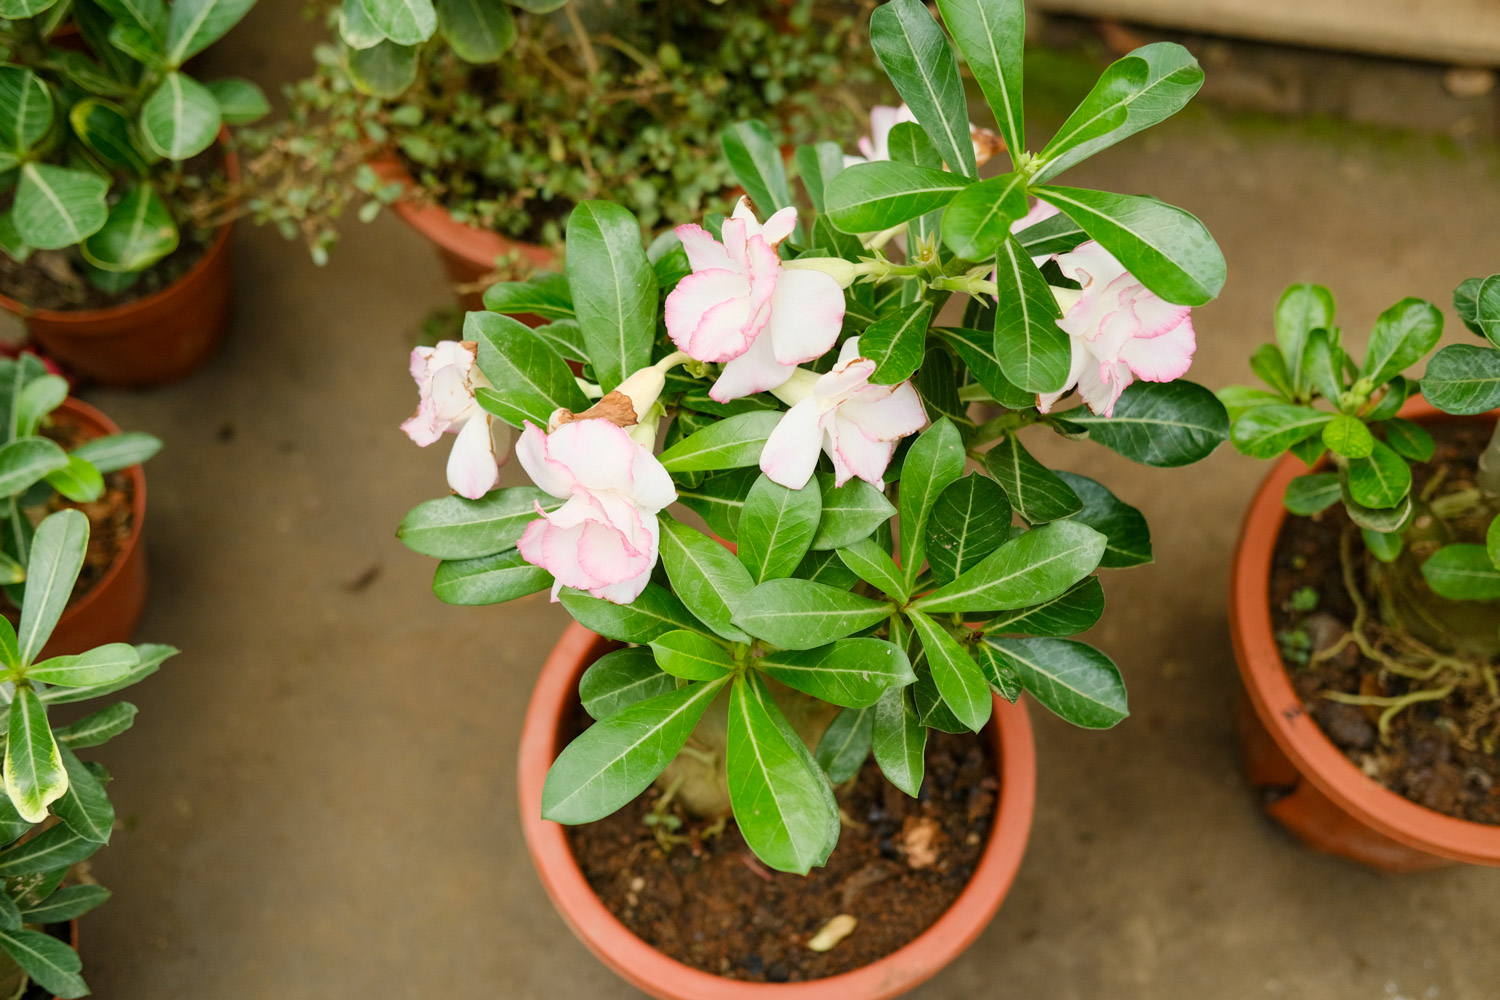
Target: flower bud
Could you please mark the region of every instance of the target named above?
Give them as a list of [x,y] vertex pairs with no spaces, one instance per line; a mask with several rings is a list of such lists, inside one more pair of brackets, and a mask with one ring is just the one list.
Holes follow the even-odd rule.
[[804,257],[781,262],[783,269],[804,269],[820,271],[833,277],[841,288],[848,288],[863,272],[858,264],[837,257]]

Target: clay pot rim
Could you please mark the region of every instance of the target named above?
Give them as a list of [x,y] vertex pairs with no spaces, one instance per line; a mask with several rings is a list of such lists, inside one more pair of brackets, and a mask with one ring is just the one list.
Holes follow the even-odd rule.
[[[67,324],[78,328],[68,331],[71,336],[114,335],[105,331],[95,330],[94,326],[150,308],[176,293],[180,287],[194,279],[225,252],[233,226],[233,219],[219,228],[207,249],[191,267],[170,284],[154,293],[119,304],[95,309],[66,310],[43,308],[34,309],[0,293],[0,308],[26,319],[35,318],[52,323]],[[239,159],[235,150],[225,145],[225,172],[231,183],[240,179]],[[219,144],[228,144],[227,129],[221,129],[218,139]]]
[[[1268,593],[1275,545],[1287,514],[1282,501],[1288,482],[1309,470],[1293,455],[1282,456],[1256,492],[1244,520],[1234,556],[1229,593],[1230,624],[1238,668],[1257,715],[1298,771],[1329,799],[1373,829],[1403,844],[1457,861],[1500,866],[1500,827],[1469,821],[1428,809],[1383,786],[1351,763],[1304,709],[1284,666],[1274,636]],[[1494,413],[1469,417],[1448,415],[1419,397],[1409,401],[1401,410],[1402,417],[1421,421],[1494,419]]]
[[998,909],[1019,869],[1033,820],[1036,786],[1035,746],[1025,704],[995,699],[994,723],[988,730],[997,753],[1000,788],[995,821],[971,881],[945,912],[913,941],[872,964],[833,977],[787,984],[745,982],[712,975],[669,958],[631,933],[594,894],[573,858],[562,826],[541,819],[541,797],[547,769],[560,750],[557,736],[562,713],[571,705],[578,679],[602,639],[579,624],[570,623],[544,665],[525,715],[519,759],[519,796],[525,840],[541,880],[558,913],[595,956],[636,987],[658,997],[700,1000],[805,1000],[824,998],[883,1000],[904,994],[940,971],[976,939]]
[[[87,615],[98,595],[104,592],[120,574],[140,541],[145,521],[146,507],[146,483],[143,465],[138,463],[121,471],[130,477],[132,485],[131,523],[130,532],[119,548],[106,571],[80,599],[68,605],[59,620],[57,628],[62,629],[65,623]],[[105,414],[95,407],[69,396],[58,409],[68,411],[80,424],[99,430],[101,436],[120,433],[121,429]]]
[[514,248],[539,268],[555,266],[557,256],[546,246],[508,237],[496,232],[457,221],[446,208],[434,202],[409,196],[416,188],[416,181],[393,150],[383,149],[370,158],[369,165],[382,181],[399,183],[408,194],[394,201],[393,207],[399,217],[419,233],[445,251],[468,261],[478,268],[492,269],[497,259]]

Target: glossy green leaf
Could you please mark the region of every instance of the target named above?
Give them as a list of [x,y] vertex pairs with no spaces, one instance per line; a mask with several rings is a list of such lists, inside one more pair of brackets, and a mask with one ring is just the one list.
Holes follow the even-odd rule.
[[837,549],[867,537],[895,513],[895,508],[880,490],[860,479],[852,478],[841,487],[834,487],[832,475],[821,472],[818,476],[823,498],[823,507],[817,532],[811,544],[813,550]]
[[179,231],[170,211],[158,193],[150,185],[140,184],[131,188],[110,209],[105,225],[84,241],[81,250],[85,258],[96,267],[106,271],[131,272],[145,270],[173,252],[179,244]]
[[[0,147],[17,154],[26,152],[46,135],[53,121],[53,101],[50,87],[29,68],[13,65],[0,65]],[[11,19],[17,15],[0,14]]]
[[[1489,340],[1492,345],[1500,348],[1500,275],[1492,275],[1478,283],[1474,290],[1474,305],[1470,327]],[[1455,291],[1455,305],[1458,305],[1458,293]]]
[[970,474],[949,485],[938,497],[926,524],[926,554],[935,582],[941,584],[951,581],[976,564],[1009,539],[1012,522],[1012,509],[1005,492],[995,481],[984,475]]
[[435,570],[432,588],[435,596],[444,603],[465,606],[477,606],[499,604],[546,589],[554,583],[549,571],[525,561],[517,550],[510,550],[472,558],[442,561]]
[[892,557],[873,537],[868,537],[836,550],[841,561],[861,579],[873,586],[876,590],[904,603],[909,595],[908,586]]
[[82,565],[89,535],[88,517],[76,509],[63,509],[47,516],[36,529],[31,548],[19,627],[17,631],[19,656],[22,664],[30,664],[41,651],[67,604]]
[[177,654],[178,650],[172,647],[159,644],[139,644],[134,647],[139,658],[135,666],[131,668],[127,675],[116,681],[80,688],[51,687],[40,695],[41,699],[46,704],[66,703],[82,701],[103,696],[133,685],[156,672],[165,660]]
[[734,621],[735,613],[743,604],[755,583],[749,572],[734,554],[716,541],[696,530],[670,518],[661,518],[661,557],[676,594],[687,608],[720,636],[735,642],[747,641],[748,637]]
[[939,419],[921,434],[908,450],[903,463],[898,498],[901,530],[900,541],[901,567],[908,584],[915,580],[925,559],[926,529],[927,519],[939,495],[962,475],[966,460],[964,445],[958,431],[948,419]]
[[1437,345],[1442,333],[1443,319],[1441,311],[1425,300],[1408,297],[1385,311],[1377,318],[1361,373],[1377,386],[1392,376],[1401,373],[1425,356]]
[[[813,145],[799,146],[795,154],[798,174],[818,215],[825,211],[824,195],[827,183],[844,169],[844,153],[835,142],[824,140]],[[819,245],[815,237],[814,244]]]
[[70,829],[92,842],[104,844],[109,842],[115,819],[115,812],[107,797],[103,784],[66,746],[58,746],[68,778],[68,786],[65,794],[56,800],[52,806],[54,812]]
[[921,0],[891,0],[876,9],[870,19],[870,44],[892,84],[913,112],[951,171],[970,177],[977,176],[976,159],[972,143],[965,95],[956,59],[946,37]]
[[974,660],[978,664],[992,691],[1013,704],[1017,701],[1023,689],[1021,678],[1008,660],[1004,657],[989,643],[981,642],[972,647]]
[[[48,724],[44,706],[30,687],[18,687],[9,706],[6,746],[3,767],[3,781],[6,794],[21,817],[36,824],[46,818],[49,805],[63,796],[68,790],[68,777],[58,747]],[[0,864],[6,856],[0,853]]]
[[[166,52],[168,65],[175,68],[222,37],[243,18],[254,4],[255,0],[175,0],[171,5],[167,27]],[[387,0],[366,0],[367,11],[375,3],[389,2]],[[397,3],[418,4],[424,0],[397,0]]]
[[43,419],[61,405],[69,393],[68,381],[60,376],[48,374],[31,379],[21,390],[14,403],[14,420],[16,438],[22,439],[35,435]]
[[1452,344],[1443,348],[1432,357],[1421,380],[1421,394],[1435,406],[1448,413],[1466,415],[1482,413],[1500,406],[1500,350],[1468,344]]
[[242,78],[225,78],[209,82],[206,86],[220,108],[221,118],[226,125],[235,126],[253,123],[267,116],[271,110],[270,103],[261,88],[253,82]]
[[1018,153],[1026,149],[1023,113],[1023,49],[1025,33],[1025,5],[1014,0],[937,0],[938,9],[969,69],[978,83],[992,111],[1013,160]]
[[102,709],[66,726],[55,729],[54,734],[59,743],[73,749],[78,749],[98,746],[131,728],[138,710],[134,705],[127,702],[120,702]]
[[717,680],[733,670],[734,662],[723,645],[696,632],[684,630],[677,630],[661,635],[649,644],[657,663],[664,672],[674,677],[689,680]]
[[660,669],[651,650],[644,647],[629,647],[605,653],[585,671],[579,682],[579,697],[586,712],[595,720],[607,718],[636,703],[674,691],[677,687],[676,679]]
[[855,165],[841,172],[828,183],[825,193],[827,216],[837,229],[846,233],[857,234],[878,232],[909,221],[944,206],[970,183],[968,179],[952,173],[898,161],[878,161]]
[[1487,530],[1485,547],[1493,565],[1500,569],[1500,515],[1497,515],[1491,522]]
[[1452,544],[1441,547],[1421,564],[1421,572],[1429,587],[1440,596],[1455,600],[1488,601],[1500,600],[1500,570],[1491,559],[1485,546],[1474,544]]
[[575,318],[575,311],[567,276],[545,272],[536,272],[526,281],[500,282],[492,285],[484,292],[484,306],[490,311],[505,314],[529,314],[552,320]]
[[1285,507],[1292,513],[1302,516],[1311,516],[1327,508],[1339,500],[1341,493],[1338,474],[1333,473],[1315,473],[1297,477],[1288,484],[1283,498]]
[[222,125],[222,116],[216,100],[206,87],[184,74],[175,71],[167,74],[143,104],[139,120],[140,133],[146,145],[159,155],[175,161],[187,160],[207,149],[213,144]]
[[694,683],[662,695],[636,703],[592,725],[564,749],[548,772],[542,795],[542,818],[570,825],[596,821],[618,810],[644,791],[681,750],[705,710],[723,687],[726,680]]
[[1015,434],[1008,434],[983,456],[985,467],[1007,495],[1014,511],[1027,521],[1036,524],[1068,517],[1081,509],[1082,502],[1066,483],[1029,454]]
[[684,438],[662,452],[658,458],[667,471],[674,473],[720,470],[758,465],[765,442],[782,417],[781,411],[755,411],[728,417],[710,424]]
[[545,429],[553,412],[560,408],[582,413],[590,404],[564,360],[528,327],[511,317],[491,312],[470,312],[465,317],[463,331],[465,340],[477,342],[477,364],[494,388],[479,390],[476,394],[482,406],[498,395],[513,414],[519,413]]
[[1275,334],[1298,392],[1303,390],[1304,355],[1309,335],[1315,329],[1333,329],[1335,303],[1331,292],[1324,286],[1304,283],[1288,286],[1279,300],[1274,314]]
[[47,250],[60,249],[77,244],[100,229],[109,217],[105,197],[109,187],[109,180],[90,171],[32,162],[22,167],[16,191],[12,218],[20,237],[33,248]]
[[850,780],[859,772],[872,747],[875,707],[855,709],[845,709],[837,715],[821,737],[815,752],[815,759],[833,785],[838,785]]
[[1059,212],[1021,230],[1015,234],[1018,241],[1029,256],[1036,257],[1072,251],[1090,238],[1066,213]]
[[762,474],[757,467],[751,466],[706,476],[695,486],[677,485],[678,501],[702,517],[714,534],[730,541],[737,541],[739,523],[749,491]]
[[66,868],[88,857],[98,849],[99,844],[88,840],[64,825],[57,825],[46,829],[36,836],[0,852],[0,877],[7,877],[55,871]]
[[90,97],[75,104],[69,112],[69,121],[75,134],[104,164],[142,176],[150,169],[147,160],[137,148],[132,133],[132,123],[123,108],[113,102]]
[[748,570],[753,583],[791,575],[806,553],[817,532],[823,510],[819,484],[816,478],[811,478],[801,490],[792,490],[778,484],[762,473],[747,494],[738,526],[738,557]]
[[747,120],[731,124],[720,135],[720,142],[727,161],[737,180],[755,206],[761,218],[766,218],[776,211],[793,205],[781,150],[770,130],[762,121]]
[[655,583],[648,583],[640,596],[629,605],[618,605],[565,587],[559,598],[565,609],[581,624],[605,637],[627,642],[647,643],[665,633],[677,629],[703,631],[703,627],[673,594]]
[[1392,563],[1399,557],[1403,548],[1403,536],[1398,532],[1379,532],[1361,528],[1361,535],[1368,551],[1383,563]]
[[1025,689],[1046,707],[1067,721],[1084,728],[1105,729],[1114,726],[1128,715],[1125,686],[1117,668],[1105,654],[1087,644],[1074,640],[1047,638],[995,638],[984,640],[1019,677]]
[[1028,607],[999,612],[986,620],[982,626],[985,634],[994,635],[1008,633],[1044,636],[1065,636],[1079,633],[1093,627],[1101,618],[1105,604],[1104,592],[1097,577],[1090,576],[1056,597]]
[[564,502],[535,487],[519,486],[495,490],[477,501],[452,495],[424,502],[412,509],[402,521],[396,532],[398,538],[413,551],[441,559],[468,559],[501,552],[514,548],[526,526],[537,518],[536,508],[539,503],[544,512],[552,510]]
[[657,287],[655,273],[642,247],[639,223],[627,209],[612,202],[592,200],[578,203],[569,216],[566,239],[566,267],[580,330],[599,384],[607,394],[627,376],[650,363],[657,318]]
[[499,61],[514,44],[517,37],[517,26],[508,6],[494,0],[436,0],[435,6],[438,29],[449,46],[460,59],[473,64],[487,64]]
[[890,614],[892,605],[853,594],[839,588],[797,579],[774,579],[756,586],[741,601],[734,616],[734,623],[752,635],[785,649],[809,649],[826,644],[876,624]]
[[431,0],[361,0],[365,16],[385,38],[399,45],[417,45],[432,37],[437,28],[439,15]]
[[1435,452],[1435,442],[1429,433],[1420,425],[1412,421],[1400,418],[1392,418],[1383,422],[1380,426],[1387,444],[1400,455],[1413,461],[1424,462],[1431,460]]
[[74,688],[94,687],[111,684],[123,679],[139,664],[140,657],[135,648],[126,643],[110,643],[89,650],[81,654],[70,654],[50,658],[27,667],[26,673],[29,678],[51,685]]
[[1046,280],[1014,238],[1006,238],[999,246],[996,275],[998,307],[994,333],[994,351],[1007,381],[1026,391],[1042,393],[1059,391],[1067,382],[1071,366],[1072,350],[1069,336],[1056,324],[1062,314]]
[[808,553],[798,568],[795,577],[845,590],[853,590],[859,583],[859,577],[844,566],[834,550],[815,550]]
[[1279,397],[1290,403],[1295,394],[1293,381],[1284,356],[1279,346],[1271,342],[1260,346],[1252,353],[1250,364],[1252,371],[1273,390],[1272,399]]
[[992,707],[989,683],[981,669],[952,635],[921,611],[911,611],[908,616],[922,643],[932,675],[945,703],[959,721],[976,733],[990,717]]
[[35,982],[49,993],[64,1000],[86,996],[90,991],[79,974],[81,967],[81,960],[75,951],[62,941],[43,932],[31,930],[0,930],[0,946]]
[[1026,191],[1028,178],[1024,173],[1016,172],[993,177],[970,186],[957,194],[948,204],[943,213],[941,226],[943,241],[960,258],[978,261],[987,260],[995,254],[997,248],[1011,239],[1010,230],[1012,223],[1026,215],[1029,207]]
[[1188,212],[1150,197],[1126,195],[1075,188],[1041,186],[1033,193],[1068,214],[1085,232],[1112,253],[1145,286],[1170,303],[1189,306],[1203,305],[1217,296],[1225,281],[1226,267],[1222,253],[1203,224]]
[[911,705],[907,689],[893,687],[887,690],[875,707],[875,716],[872,728],[872,751],[883,774],[891,783],[912,797],[918,796],[924,773],[924,755],[927,733]]
[[419,67],[419,48],[414,45],[401,45],[388,40],[383,40],[376,45],[352,51],[348,56],[348,68],[351,79],[361,91],[386,100],[393,100],[403,94],[416,80]]
[[925,298],[903,306],[869,326],[859,337],[859,353],[863,357],[876,363],[876,368],[869,381],[878,384],[890,385],[902,382],[910,378],[920,365],[926,349],[927,332],[933,309],[932,303]]
[[1296,383],[1309,393],[1314,390],[1337,406],[1341,404],[1344,396],[1347,355],[1342,346],[1334,342],[1335,334],[1325,329],[1314,329],[1307,335],[1303,358],[1303,369]]
[[1279,456],[1293,444],[1317,434],[1332,420],[1332,414],[1307,407],[1290,405],[1267,405],[1249,410],[1236,421],[1231,430],[1231,441],[1240,452],[1252,457],[1264,459]]
[[786,685],[829,703],[850,708],[872,707],[891,687],[901,688],[915,680],[907,655],[893,643],[874,638],[852,638],[805,650],[782,650],[769,652],[753,662],[757,668]]
[[1349,460],[1347,465],[1349,490],[1353,499],[1366,508],[1388,508],[1399,504],[1409,493],[1411,484],[1411,472],[1408,463],[1382,442],[1375,442],[1370,455],[1363,458]]
[[1339,414],[1322,427],[1321,440],[1326,447],[1337,454],[1351,459],[1364,458],[1373,451],[1375,440],[1369,429],[1360,418],[1345,414]]
[[1065,593],[1099,565],[1107,544],[1106,536],[1087,525],[1071,520],[1059,520],[1031,529],[1000,547],[957,579],[914,601],[912,607],[931,613],[1018,609],[1035,605]]
[[940,328],[936,332],[955,349],[976,382],[1003,406],[1013,409],[1027,409],[1036,404],[1035,394],[1015,386],[1004,374],[994,350],[994,334],[968,328]]
[[1055,473],[1082,501],[1082,509],[1072,516],[1073,520],[1088,525],[1106,536],[1106,547],[1099,565],[1103,568],[1123,568],[1151,563],[1153,556],[1149,527],[1143,514],[1136,508],[1120,500],[1104,485],[1085,476],[1060,470]]
[[1205,387],[1178,379],[1170,383],[1136,382],[1126,389],[1117,402],[1112,417],[1096,416],[1082,406],[1058,415],[1061,420],[1087,428],[1090,439],[1135,462],[1159,468],[1175,468],[1196,462],[1206,457],[1231,435],[1229,421],[1223,404]]
[[21,916],[26,922],[34,924],[48,924],[63,923],[77,918],[102,904],[110,898],[111,893],[102,886],[85,884],[62,887],[50,894],[44,901],[21,911]]

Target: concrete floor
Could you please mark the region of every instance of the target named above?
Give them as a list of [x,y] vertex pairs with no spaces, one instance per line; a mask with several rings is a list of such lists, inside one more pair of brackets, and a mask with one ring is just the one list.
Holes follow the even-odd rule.
[[[161,434],[168,447],[149,467],[152,600],[139,637],[181,645],[185,653],[131,695],[142,709],[135,729],[105,751],[123,826],[94,868],[116,897],[82,924],[86,971],[97,995],[114,1000],[466,1000],[637,996],[577,945],[547,902],[524,851],[515,805],[515,741],[533,677],[567,616],[539,595],[499,609],[451,609],[430,596],[431,561],[403,550],[392,531],[410,505],[443,492],[443,453],[418,451],[396,428],[415,403],[403,358],[424,315],[447,295],[435,259],[419,238],[389,217],[351,230],[325,271],[270,232],[243,228],[236,241],[240,302],[230,341],[210,366],[181,384],[152,392],[86,392],[125,426]],[[1133,716],[1111,733],[1078,732],[1035,708],[1041,785],[1030,854],[996,921],[958,962],[915,995],[932,1000],[1003,996],[1041,1000],[1487,998],[1500,978],[1500,871],[1463,868],[1392,879],[1305,851],[1257,814],[1240,774],[1230,717],[1236,686],[1222,595],[1239,516],[1264,467],[1226,450],[1194,468],[1166,472],[1135,467],[1094,446],[1060,444],[1047,455],[1102,480],[1148,513],[1156,532],[1156,565],[1107,577],[1110,611],[1094,639],[1117,659],[1130,685]],[[1500,269],[1500,158],[1492,148],[1453,153],[1426,139],[1252,125],[1205,110],[1117,148],[1069,176],[1069,183],[1151,191],[1201,215],[1225,249],[1231,276],[1222,299],[1194,315],[1201,349],[1191,377],[1213,386],[1247,378],[1246,353],[1269,333],[1270,309],[1285,283],[1318,278],[1336,289],[1349,335],[1359,339],[1378,311],[1408,293],[1444,301],[1460,278]],[[311,29],[294,30],[297,3],[264,0],[221,60],[272,84],[304,70]]]

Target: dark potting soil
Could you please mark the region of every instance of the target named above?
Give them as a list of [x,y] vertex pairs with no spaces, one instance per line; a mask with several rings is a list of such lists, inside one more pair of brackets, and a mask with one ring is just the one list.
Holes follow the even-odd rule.
[[[1344,704],[1322,697],[1324,691],[1396,697],[1425,684],[1389,672],[1350,643],[1334,657],[1311,663],[1310,651],[1330,647],[1347,632],[1356,612],[1343,581],[1339,544],[1344,532],[1354,532],[1356,578],[1372,619],[1379,619],[1379,603],[1367,569],[1369,557],[1341,503],[1313,517],[1287,516],[1275,549],[1269,592],[1273,621],[1285,665],[1305,709],[1340,750],[1367,775],[1423,807],[1474,822],[1500,825],[1500,699],[1461,687],[1444,700],[1419,702],[1402,710],[1390,721],[1388,738],[1382,741],[1376,725],[1382,708]],[[1477,458],[1489,440],[1490,427],[1475,421],[1445,421],[1427,426],[1438,446],[1431,463],[1414,465],[1413,496],[1441,469],[1445,477],[1440,493],[1473,483]]]
[[[843,831],[827,865],[805,877],[769,870],[752,856],[732,819],[715,823],[689,819],[673,806],[668,809],[680,824],[670,851],[663,850],[647,822],[663,792],[654,786],[610,818],[568,830],[572,851],[589,883],[611,912],[642,940],[675,960],[722,977],[762,982],[789,982],[824,978],[864,967],[911,942],[949,908],[971,879],[994,821],[998,784],[987,738],[931,732],[927,743],[925,779],[916,800],[886,782],[872,758],[867,760],[850,788],[839,795]],[[851,933],[825,953],[808,949],[808,943],[833,916],[850,915],[858,922]]]

